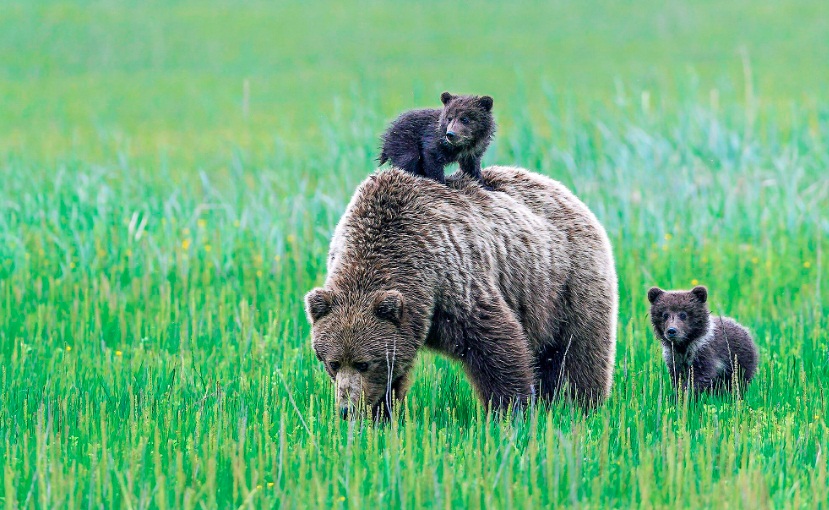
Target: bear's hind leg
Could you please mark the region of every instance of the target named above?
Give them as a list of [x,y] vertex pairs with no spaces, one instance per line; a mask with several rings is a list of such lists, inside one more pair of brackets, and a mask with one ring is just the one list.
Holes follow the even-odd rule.
[[596,322],[592,324],[572,320],[564,327],[558,340],[559,348],[562,352],[560,370],[563,374],[562,381],[567,383],[568,397],[576,401],[586,410],[593,409],[607,398],[612,381],[615,348],[612,329],[612,321],[608,320],[603,322],[599,316],[595,315],[591,318]]
[[422,159],[420,155],[417,151],[409,151],[395,155],[397,156],[391,159],[392,165],[412,174],[417,175],[422,174]]

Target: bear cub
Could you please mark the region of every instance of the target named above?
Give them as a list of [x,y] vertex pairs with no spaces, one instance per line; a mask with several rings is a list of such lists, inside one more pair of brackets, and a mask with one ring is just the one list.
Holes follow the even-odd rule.
[[[721,393],[730,391],[735,380],[742,386],[748,384],[755,374],[758,361],[758,350],[747,329],[730,318],[710,317],[707,301],[708,293],[706,287],[698,286],[689,291],[665,291],[657,287],[650,288],[648,298],[651,304],[651,320],[655,334],[662,343],[664,359],[668,367],[674,388],[686,390],[691,382],[695,392]],[[735,379],[734,374],[735,368],[739,371]]]
[[493,99],[489,96],[456,96],[445,91],[441,96],[443,109],[421,109],[405,112],[393,121],[381,138],[382,142],[381,153],[378,159],[381,165],[388,161],[394,166],[413,174],[426,177],[445,184],[444,166],[458,161],[462,172],[483,183],[481,173],[481,159],[495,133],[495,124],[492,113]]

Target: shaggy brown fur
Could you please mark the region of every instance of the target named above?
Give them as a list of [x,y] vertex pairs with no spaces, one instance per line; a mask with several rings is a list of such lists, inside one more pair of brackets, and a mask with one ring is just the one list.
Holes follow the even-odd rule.
[[[708,293],[706,287],[698,286],[690,291],[665,291],[657,287],[650,288],[648,298],[651,303],[651,319],[655,333],[662,344],[664,358],[669,370],[674,387],[686,390],[691,381],[696,392],[714,392],[731,391],[734,379],[745,386],[756,373],[758,350],[748,331],[731,318],[710,317],[707,303]],[[738,371],[736,379],[734,372],[735,367]]]
[[337,384],[341,410],[346,416],[362,398],[377,418],[388,414],[394,400],[405,396],[410,372],[418,350],[425,346],[460,361],[483,402],[498,407],[524,403],[533,392],[549,401],[566,382],[569,395],[588,408],[599,403],[610,393],[615,353],[617,309],[617,283],[611,247],[604,230],[589,209],[560,183],[519,168],[491,167],[482,172],[486,184],[496,191],[484,191],[481,185],[465,176],[450,179],[446,186],[394,169],[374,174],[360,185],[335,231],[330,248],[326,283],[305,297],[315,352]]
[[443,109],[419,109],[406,112],[394,120],[382,136],[381,154],[378,159],[381,165],[388,161],[394,166],[416,175],[420,175],[441,182],[445,182],[444,166],[458,161],[462,172],[476,179],[481,180],[481,160],[495,132],[495,124],[492,113],[493,99],[488,96],[457,96],[445,91],[441,96]]

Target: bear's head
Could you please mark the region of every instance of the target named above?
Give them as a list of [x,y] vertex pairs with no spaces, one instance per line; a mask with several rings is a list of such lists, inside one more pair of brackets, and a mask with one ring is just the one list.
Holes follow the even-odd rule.
[[370,412],[375,419],[390,417],[393,400],[405,393],[405,377],[415,360],[416,347],[406,332],[407,314],[403,295],[397,290],[371,291],[357,294],[329,288],[316,288],[308,293],[305,298],[306,312],[312,325],[312,347],[335,385],[338,405],[342,417],[346,418],[362,412]]
[[656,335],[665,342],[681,347],[686,345],[703,336],[708,332],[709,324],[709,311],[707,303],[707,289],[703,286],[698,286],[689,291],[665,291],[657,287],[652,287],[648,293],[648,298],[651,304],[651,320]]
[[492,114],[493,99],[489,96],[456,96],[445,91],[441,96],[441,100],[444,106],[440,116],[440,134],[444,142],[459,149],[470,148],[483,141],[488,141],[493,135],[495,126]]

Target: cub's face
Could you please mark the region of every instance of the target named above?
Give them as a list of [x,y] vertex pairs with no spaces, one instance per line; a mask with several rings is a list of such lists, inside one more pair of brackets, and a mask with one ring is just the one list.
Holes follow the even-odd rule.
[[444,143],[461,148],[473,145],[479,141],[490,137],[494,129],[494,122],[491,111],[493,104],[492,98],[488,96],[479,97],[475,96],[454,96],[445,91],[441,97],[444,106],[440,118],[440,130]]
[[404,300],[400,292],[393,290],[375,292],[356,296],[323,288],[316,288],[306,295],[306,311],[312,326],[312,348],[336,387],[337,402],[341,416],[347,418],[363,413],[370,413],[376,420],[390,416],[390,407],[395,397],[401,398],[405,392],[405,377],[413,363],[416,351],[412,343],[403,332],[406,315]]
[[662,341],[681,346],[703,336],[707,333],[709,318],[709,312],[707,304],[707,288],[699,286],[689,291],[665,291],[657,287],[651,288],[648,293],[648,298],[651,304],[650,314],[653,327],[656,334]]

